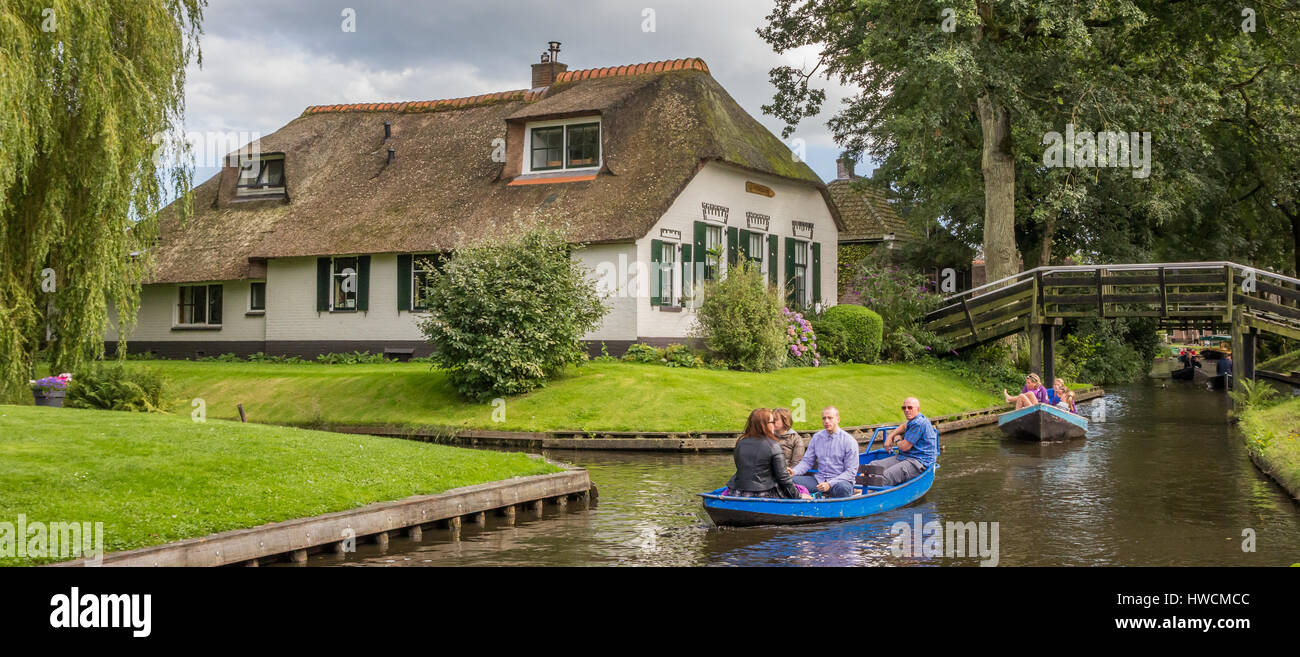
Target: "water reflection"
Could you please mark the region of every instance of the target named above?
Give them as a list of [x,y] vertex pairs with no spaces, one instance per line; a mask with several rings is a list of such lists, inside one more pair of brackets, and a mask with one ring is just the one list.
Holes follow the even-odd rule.
[[[1226,423],[1226,396],[1191,384],[1162,387],[1159,383],[1113,389],[1105,398],[1080,405],[1091,421],[1087,440],[1052,444],[1016,442],[991,427],[945,436],[941,470],[931,491],[914,505],[857,521],[792,527],[716,528],[710,524],[695,493],[716,488],[732,474],[730,454],[652,454],[555,451],[547,456],[587,467],[601,494],[598,506],[561,513],[547,506],[542,521],[522,511],[513,527],[491,517],[485,530],[466,524],[460,541],[451,541],[446,531],[427,531],[421,543],[395,538],[385,554],[370,544],[345,557],[313,556],[310,565],[384,566],[495,565],[756,565],[817,566],[976,565],[978,557],[897,557],[892,552],[894,522],[912,523],[917,512],[924,522],[999,522],[999,565],[1287,565],[1300,561],[1300,508],[1282,489],[1254,469],[1235,430]],[[1258,551],[1245,554],[1241,548],[1243,528],[1255,530]]]

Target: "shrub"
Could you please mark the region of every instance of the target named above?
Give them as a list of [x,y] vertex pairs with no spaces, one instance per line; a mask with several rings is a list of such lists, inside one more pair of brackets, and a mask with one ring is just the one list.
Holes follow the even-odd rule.
[[297,356],[268,355],[262,352],[257,352],[248,356],[248,362],[255,363],[273,363],[296,364],[309,362]]
[[889,360],[913,360],[929,353],[947,351],[948,345],[932,333],[921,328],[921,321],[924,315],[942,305],[943,296],[927,290],[925,276],[888,263],[887,254],[878,254],[868,258],[860,264],[856,275],[848,287],[859,295],[859,303],[878,314],[882,322],[882,355]]
[[1123,320],[1090,318],[1078,322],[1072,331],[1062,340],[1058,365],[1058,376],[1070,380],[1084,381],[1101,385],[1131,382],[1145,375],[1149,370],[1151,359],[1158,347],[1154,330],[1148,331],[1146,322],[1129,323]]
[[783,365],[786,353],[786,336],[782,313],[783,303],[779,292],[767,284],[765,274],[745,259],[741,259],[730,267],[724,280],[704,284],[703,300],[697,312],[696,335],[702,339],[712,355],[725,361],[730,368],[751,371],[770,371]]
[[667,346],[663,351],[663,360],[665,365],[669,367],[699,368],[704,366],[703,359],[694,354],[688,346],[681,344],[674,343]]
[[464,397],[483,402],[494,397],[522,394],[536,388],[565,367],[587,359],[580,338],[597,327],[607,310],[584,266],[570,257],[570,247],[557,231],[535,230],[497,242],[488,241],[460,250],[431,278],[429,310],[419,326],[434,347],[434,362],[449,371],[449,380]]
[[145,368],[128,370],[119,364],[107,365],[97,363],[77,373],[68,387],[65,402],[65,407],[144,412],[164,412],[166,404],[165,397],[166,380],[154,370]]
[[636,343],[629,346],[621,359],[627,362],[650,363],[658,363],[662,359],[663,355],[661,350],[653,346],[641,343]]
[[356,351],[349,353],[335,353],[321,354],[317,356],[316,362],[324,364],[381,364],[388,361],[383,354],[373,354],[367,351]]
[[1241,418],[1248,410],[1265,408],[1277,403],[1278,390],[1264,381],[1258,380],[1243,379],[1233,385],[1240,384],[1240,389],[1230,391],[1229,396],[1233,402],[1232,416]]
[[782,308],[785,335],[786,363],[791,366],[808,366],[817,367],[821,365],[822,355],[819,350],[818,333],[814,328],[810,320],[805,319],[802,313],[792,311],[788,308]]
[[873,363],[879,360],[882,345],[883,323],[879,314],[859,305],[842,304],[828,308],[812,323],[817,330],[822,351],[832,358],[840,362]]

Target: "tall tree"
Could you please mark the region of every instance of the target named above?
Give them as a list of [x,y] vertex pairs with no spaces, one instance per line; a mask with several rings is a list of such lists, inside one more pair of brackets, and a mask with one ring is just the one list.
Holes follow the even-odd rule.
[[109,304],[114,305],[126,330],[134,322],[140,283],[150,264],[150,250],[156,235],[156,213],[167,196],[185,197],[192,181],[189,166],[167,164],[175,148],[154,138],[181,124],[185,68],[196,57],[204,0],[5,0],[0,6],[0,244],[0,397],[14,397],[31,374],[38,351],[47,347],[56,371],[71,371],[88,359],[102,354]]
[[[1026,267],[1049,263],[1054,253],[1071,252],[1086,240],[1104,251],[1116,244],[1130,258],[1147,246],[1152,228],[1180,216],[1213,193],[1213,174],[1205,165],[1205,154],[1212,151],[1209,127],[1220,112],[1225,77],[1238,72],[1255,35],[1242,30],[1240,9],[1215,3],[1156,0],[780,0],[759,33],[779,52],[810,46],[818,50],[817,63],[808,70],[780,67],[772,71],[776,99],[763,109],[787,122],[787,136],[802,119],[819,114],[826,95],[809,84],[819,74],[861,89],[829,122],[834,135],[852,152],[870,152],[894,186],[916,190],[928,212],[961,209],[957,216],[937,217],[949,222],[979,221],[989,280],[1015,273],[1020,250],[1029,255]],[[1125,167],[1098,166],[1099,132],[1137,134],[1137,141],[1126,140]],[[1281,9],[1269,7],[1269,18],[1294,30],[1294,18]],[[1060,145],[1057,161],[1048,156],[1053,143]],[[1125,234],[1139,242],[1112,242]]]

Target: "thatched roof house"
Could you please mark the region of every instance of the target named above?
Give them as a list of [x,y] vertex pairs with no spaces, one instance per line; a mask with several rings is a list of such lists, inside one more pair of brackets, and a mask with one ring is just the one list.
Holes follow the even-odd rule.
[[877,243],[889,246],[894,242],[920,241],[920,237],[895,210],[887,195],[887,189],[865,178],[854,175],[854,162],[845,156],[838,159],[838,174],[836,179],[828,183],[828,190],[841,218],[844,227],[839,238],[840,244]]
[[[419,311],[410,258],[449,250],[490,235],[509,233],[536,222],[558,227],[583,246],[578,255],[594,268],[622,261],[676,267],[674,275],[652,276],[651,287],[667,286],[668,293],[646,294],[639,304],[611,287],[612,314],[592,341],[681,340],[689,330],[690,311],[664,318],[650,311],[687,306],[695,270],[708,277],[702,251],[725,243],[732,261],[738,253],[761,259],[776,285],[802,271],[797,305],[833,302],[834,237],[844,227],[829,200],[831,193],[810,168],[733,100],[698,58],[572,71],[556,60],[557,49],[532,66],[533,88],[448,100],[315,106],[229,161],[220,174],[195,188],[194,215],[184,221],[166,215],[132,348],[166,353],[272,351],[308,353],[349,348],[420,347],[420,337],[407,313]],[[232,332],[231,295],[247,289],[251,300]],[[794,245],[783,279],[778,234]],[[361,299],[340,297],[348,279]],[[200,341],[185,330],[206,329]]]

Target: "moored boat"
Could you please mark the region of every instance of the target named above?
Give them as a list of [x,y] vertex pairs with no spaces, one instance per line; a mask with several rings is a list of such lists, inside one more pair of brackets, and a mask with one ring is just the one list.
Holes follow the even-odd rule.
[[[890,487],[855,486],[855,495],[845,498],[788,499],[723,496],[726,486],[700,495],[706,512],[714,523],[721,526],[788,525],[860,518],[902,507],[923,497],[932,486],[938,466],[937,461],[918,475],[899,485]],[[877,437],[895,427],[876,428],[866,451],[858,455],[860,466],[892,455],[884,449],[871,449]]]
[[1057,441],[1085,437],[1089,421],[1081,416],[1048,404],[1037,404],[998,415],[998,427],[1009,435],[1017,438],[1038,441]]

